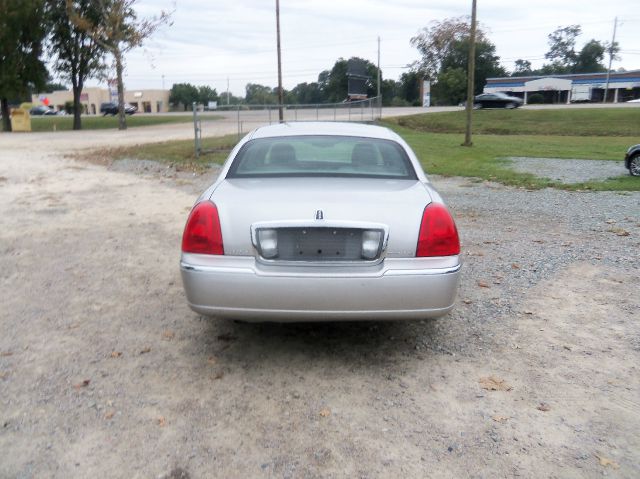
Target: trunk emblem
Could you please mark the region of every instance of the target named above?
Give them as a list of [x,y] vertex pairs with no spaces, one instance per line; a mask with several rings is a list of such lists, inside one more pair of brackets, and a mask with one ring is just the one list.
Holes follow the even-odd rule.
[[322,220],[323,218],[323,211],[321,210],[317,210],[315,214],[315,219],[318,220]]

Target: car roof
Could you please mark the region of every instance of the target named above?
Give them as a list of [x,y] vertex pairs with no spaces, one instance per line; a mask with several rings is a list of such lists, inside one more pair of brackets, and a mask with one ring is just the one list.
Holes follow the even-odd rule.
[[397,141],[401,138],[396,133],[387,128],[383,127],[358,123],[340,122],[313,122],[287,122],[261,127],[254,130],[251,139],[293,136],[307,136],[311,135],[330,136],[350,136],[392,140]]

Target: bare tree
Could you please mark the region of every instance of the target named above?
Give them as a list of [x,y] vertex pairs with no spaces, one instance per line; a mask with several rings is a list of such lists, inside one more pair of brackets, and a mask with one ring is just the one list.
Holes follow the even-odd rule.
[[170,23],[171,13],[163,11],[155,17],[139,19],[134,7],[138,0],[95,0],[98,11],[98,19],[83,16],[80,12],[75,11],[72,18],[76,25],[85,31],[100,45],[113,56],[116,70],[118,95],[119,125],[120,130],[126,129],[126,119],[124,109],[124,86],[123,82],[124,58],[127,52],[142,45],[160,26]]

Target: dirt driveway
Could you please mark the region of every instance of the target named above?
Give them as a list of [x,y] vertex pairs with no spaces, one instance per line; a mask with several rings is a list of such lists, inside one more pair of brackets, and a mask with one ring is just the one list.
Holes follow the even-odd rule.
[[398,477],[640,477],[640,259],[640,195],[521,190],[460,179],[433,178],[454,211],[464,244],[465,263],[458,307],[448,318],[425,322],[297,325],[249,325],[201,318],[186,308],[178,267],[180,237],[186,215],[204,178],[176,179],[116,171],[63,158],[63,153],[116,141],[151,141],[171,130],[155,128],[127,133],[107,132],[54,135],[0,135],[0,478],[109,478]]

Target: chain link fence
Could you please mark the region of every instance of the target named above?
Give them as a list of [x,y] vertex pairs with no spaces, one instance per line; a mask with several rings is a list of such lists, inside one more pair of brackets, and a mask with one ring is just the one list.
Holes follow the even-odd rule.
[[[207,129],[214,126],[217,133],[237,134],[239,138],[256,127],[279,122],[279,105],[250,105],[246,104],[232,105],[219,105],[214,111],[199,111],[194,104],[193,113],[195,157],[210,152],[202,147],[202,135],[207,136]],[[282,106],[283,122],[317,121],[372,122],[381,118],[381,106],[380,97],[374,97],[365,100],[330,104],[288,104]]]

